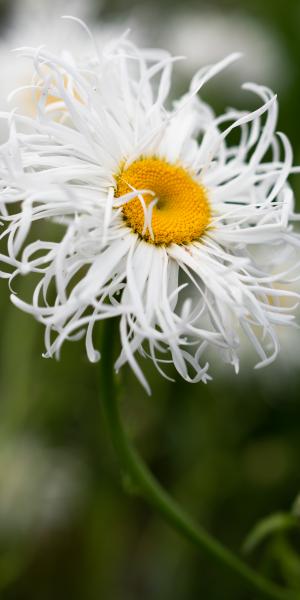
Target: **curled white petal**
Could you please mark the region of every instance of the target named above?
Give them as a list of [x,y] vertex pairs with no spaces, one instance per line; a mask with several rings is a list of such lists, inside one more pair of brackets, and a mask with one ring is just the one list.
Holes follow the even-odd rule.
[[[299,291],[293,288],[300,278],[299,236],[293,229],[293,221],[300,218],[295,214],[293,193],[288,181],[289,175],[300,171],[293,164],[292,150],[286,135],[276,132],[277,98],[267,87],[251,84],[244,86],[258,97],[260,105],[251,112],[232,109],[219,116],[197,96],[204,84],[239,57],[237,53],[196,73],[188,92],[169,109],[164,104],[170,89],[173,63],[178,59],[161,50],[138,50],[125,34],[84,61],[54,55],[43,47],[19,49],[19,54],[31,59],[37,72],[31,86],[39,88],[37,120],[15,113],[0,113],[0,118],[8,120],[10,128],[9,139],[0,149],[0,202],[3,226],[0,237],[7,242],[7,252],[0,256],[3,267],[0,272],[12,287],[18,274],[39,277],[30,302],[25,302],[13,292],[11,299],[17,307],[34,315],[45,327],[45,356],[58,356],[65,341],[84,337],[89,361],[95,362],[100,356],[93,339],[94,328],[105,318],[119,318],[121,351],[116,363],[116,370],[128,363],[145,389],[150,391],[139,360],[151,359],[160,373],[172,380],[171,364],[189,382],[208,382],[211,377],[205,355],[207,348],[213,345],[238,373],[242,331],[257,352],[259,369],[273,361],[280,350],[277,326],[292,327],[299,300]],[[156,157],[184,167],[205,187],[211,208],[211,223],[202,237],[188,244],[156,245],[153,216],[158,200],[156,193],[146,185],[138,190],[128,183],[130,191],[120,198],[116,196],[117,174],[140,157]],[[141,237],[131,229],[123,214],[123,206],[137,198],[143,208],[144,226]],[[42,221],[56,227],[56,241],[47,238],[47,228],[40,229],[45,239],[28,237]],[[238,135],[233,143],[229,142],[233,129]],[[141,239],[148,231],[150,242]],[[58,100],[49,103],[49,95]],[[146,203],[145,194],[153,197]]]

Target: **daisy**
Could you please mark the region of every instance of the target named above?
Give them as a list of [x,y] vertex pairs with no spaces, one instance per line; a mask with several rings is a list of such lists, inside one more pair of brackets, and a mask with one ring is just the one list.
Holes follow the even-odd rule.
[[[36,119],[16,114],[9,114],[10,136],[1,149],[1,196],[7,253],[2,256],[2,275],[9,278],[13,304],[34,315],[45,327],[46,356],[58,357],[63,343],[84,336],[88,358],[93,362],[101,358],[93,342],[94,325],[104,319],[118,317],[122,350],[115,366],[116,370],[128,362],[146,390],[150,391],[137,356],[150,357],[159,371],[169,378],[168,363],[173,365],[184,379],[191,382],[207,381],[211,378],[205,355],[206,348],[213,345],[238,372],[241,330],[258,355],[257,368],[270,364],[279,352],[277,325],[292,326],[299,295],[287,289],[286,283],[299,277],[298,238],[290,222],[295,218],[293,193],[286,179],[292,171],[292,151],[285,134],[276,134],[277,101],[270,89],[253,84],[243,86],[258,97],[261,106],[252,112],[230,109],[218,117],[198,95],[205,84],[239,57],[236,53],[196,73],[186,94],[171,105],[166,102],[170,91],[172,64],[179,59],[162,50],[138,48],[123,36],[76,64],[43,48],[22,48],[20,54],[32,60],[36,69],[35,83],[40,93]],[[33,273],[35,285],[31,301],[22,300],[15,291],[15,277]],[[55,223],[55,237],[46,227],[37,231],[33,224],[46,220]],[[259,264],[260,248],[267,248],[269,257]],[[287,307],[280,303],[281,297],[287,298]]]
[[[35,117],[39,95],[35,87],[34,74],[35,70],[31,61],[26,60],[21,56],[16,56],[14,49],[20,46],[45,46],[72,63],[73,57],[84,57],[87,51],[86,36],[85,32],[79,29],[75,32],[73,26],[66,26],[66,21],[60,19],[61,9],[61,0],[40,0],[38,3],[32,0],[23,0],[19,2],[15,0],[10,21],[3,31],[0,41],[0,55],[2,78],[2,84],[0,90],[0,106],[2,110],[20,109],[22,113]],[[124,29],[124,23],[120,24],[116,22],[96,22],[94,13],[95,7],[91,0],[86,0],[82,3],[78,0],[66,0],[65,9],[79,18],[94,21],[93,34],[100,46],[105,45],[111,38],[121,34]],[[5,141],[7,134],[7,129],[2,119],[0,126],[0,140]],[[137,32],[139,27],[134,23]],[[48,100],[53,101],[54,97]]]

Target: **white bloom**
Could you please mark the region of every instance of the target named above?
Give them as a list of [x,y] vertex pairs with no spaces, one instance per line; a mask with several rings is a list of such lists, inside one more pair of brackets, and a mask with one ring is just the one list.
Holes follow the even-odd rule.
[[[76,65],[43,49],[24,48],[21,53],[34,61],[41,90],[37,120],[12,114],[9,140],[2,148],[1,193],[7,241],[7,255],[2,256],[4,274],[11,264],[10,286],[14,289],[14,278],[19,274],[35,273],[38,280],[30,304],[13,293],[12,300],[18,307],[33,314],[45,327],[46,356],[58,355],[64,341],[85,336],[88,357],[92,362],[100,358],[92,339],[94,325],[102,319],[119,317],[122,350],[115,369],[128,362],[145,388],[149,389],[136,355],[149,356],[161,372],[170,361],[187,381],[208,381],[210,377],[203,355],[207,346],[214,345],[238,371],[240,326],[259,356],[259,368],[273,361],[279,350],[276,326],[292,325],[294,308],[299,296],[280,287],[280,282],[299,277],[298,238],[292,229],[294,195],[286,179],[292,171],[292,152],[285,134],[275,134],[277,115],[276,97],[265,87],[252,84],[243,87],[257,95],[262,105],[253,112],[230,110],[219,117],[197,96],[203,85],[238,57],[233,55],[196,73],[188,92],[169,110],[164,106],[170,87],[173,58],[166,52],[158,50],[139,50],[124,37],[107,45],[103,51]],[[58,241],[38,239],[47,232],[42,228],[34,242],[27,238],[33,224],[42,220],[53,220],[57,225]],[[269,250],[269,260],[260,265],[257,252],[263,246]],[[281,307],[281,296],[288,297],[289,306]],[[47,102],[49,96],[58,98],[58,102]],[[236,137],[229,143],[231,131]]]
[[[11,22],[5,27],[0,40],[0,60],[2,77],[0,91],[0,108],[5,111],[17,107],[24,114],[35,117],[37,96],[33,85],[34,67],[32,63],[21,56],[16,56],[15,49],[21,46],[44,46],[72,62],[73,57],[82,59],[87,52],[86,33],[80,28],[74,29],[74,24],[59,19],[61,12],[61,0],[41,0],[37,3],[33,0],[23,0],[15,3]],[[121,34],[124,30],[124,23],[101,22],[97,23],[92,14],[95,7],[92,0],[65,0],[64,5],[65,14],[74,14],[81,19],[89,18],[94,21],[93,34],[99,45],[104,46],[111,38]],[[8,133],[2,120],[0,130],[0,140],[4,142]]]

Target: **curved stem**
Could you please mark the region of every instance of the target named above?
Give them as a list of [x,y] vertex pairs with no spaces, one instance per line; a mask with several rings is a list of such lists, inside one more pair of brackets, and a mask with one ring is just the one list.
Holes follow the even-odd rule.
[[194,522],[168,494],[154,477],[132,445],[124,429],[120,415],[116,390],[116,385],[113,365],[114,343],[114,320],[107,320],[104,324],[102,343],[101,374],[101,386],[104,409],[113,444],[121,467],[142,496],[156,509],[169,524],[186,538],[215,560],[226,566],[242,578],[254,589],[264,597],[276,600],[300,600],[300,593],[286,590],[269,581],[257,573],[214,538],[203,528]]

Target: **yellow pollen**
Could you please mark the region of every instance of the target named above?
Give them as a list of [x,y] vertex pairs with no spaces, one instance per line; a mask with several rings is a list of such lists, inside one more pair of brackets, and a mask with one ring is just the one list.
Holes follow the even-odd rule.
[[182,167],[170,164],[164,160],[156,158],[142,158],[132,163],[128,168],[122,169],[116,178],[117,183],[116,196],[120,197],[135,190],[151,190],[152,194],[148,193],[142,193],[147,208],[152,203],[153,208],[151,221],[152,231],[145,227],[145,214],[140,200],[135,198],[124,205],[122,209],[124,217],[128,225],[148,242],[167,245],[173,243],[181,244],[190,242],[199,238],[209,225],[211,213],[205,188],[199,183]]

